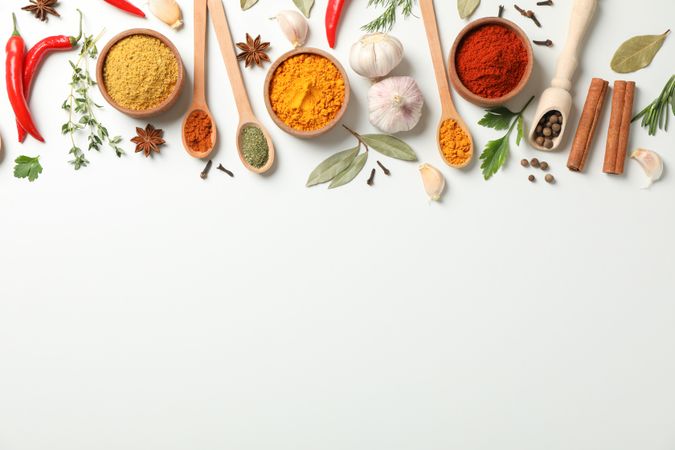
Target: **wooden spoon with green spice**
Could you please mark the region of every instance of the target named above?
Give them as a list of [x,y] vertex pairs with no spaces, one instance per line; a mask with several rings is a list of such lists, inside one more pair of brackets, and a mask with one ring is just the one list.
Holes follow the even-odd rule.
[[[206,102],[205,87],[205,68],[206,36],[207,14],[207,0],[194,0],[194,82],[193,101],[183,121],[182,130],[183,144],[187,152],[192,156],[198,158],[207,158],[212,152],[215,146],[217,133],[216,124]],[[189,117],[202,110],[207,115],[211,122],[211,138],[209,147],[204,151],[195,151],[186,138],[186,127]]]
[[208,6],[230,82],[239,114],[239,124],[237,134],[237,147],[240,158],[245,167],[251,171],[260,174],[267,172],[274,165],[275,155],[275,150],[271,139],[266,129],[255,116],[250,103],[241,73],[222,0],[208,0]]

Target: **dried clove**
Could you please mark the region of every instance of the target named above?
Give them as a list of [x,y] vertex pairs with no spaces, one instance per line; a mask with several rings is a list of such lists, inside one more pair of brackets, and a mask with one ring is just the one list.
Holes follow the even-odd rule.
[[234,173],[224,167],[222,164],[219,164],[217,168],[217,170],[219,170],[225,173],[231,177],[234,177]]
[[371,171],[370,177],[368,178],[367,183],[369,186],[373,186],[374,182],[375,174],[376,174],[376,170],[373,168]]
[[504,8],[505,10],[504,5],[499,5],[498,16],[499,18],[503,18]]
[[553,1],[551,0],[543,0],[545,1],[541,1],[537,2],[537,5],[540,6],[551,6],[553,5]]
[[541,28],[541,24],[532,10],[525,10],[514,4],[515,9],[523,16],[531,19],[537,26]]
[[389,169],[387,169],[378,159],[377,163],[384,173],[385,175],[389,176],[391,173]]
[[543,41],[539,40],[533,40],[533,43],[537,45],[549,47],[553,46],[553,42],[549,39]]
[[206,165],[203,171],[201,172],[200,177],[205,180],[208,176],[208,174],[211,168],[212,164],[212,160],[209,160]]

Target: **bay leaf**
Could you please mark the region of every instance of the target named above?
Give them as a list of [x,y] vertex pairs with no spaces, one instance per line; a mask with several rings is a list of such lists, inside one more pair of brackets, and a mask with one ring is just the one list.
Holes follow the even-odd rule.
[[240,0],[240,2],[242,10],[246,10],[250,8],[255,5],[258,1],[259,0]]
[[660,35],[644,35],[632,37],[626,41],[618,48],[613,57],[611,63],[611,69],[618,73],[628,73],[637,71],[649,65],[662,46],[670,30]]
[[417,161],[417,156],[413,149],[407,144],[401,140],[393,136],[382,134],[368,134],[361,137],[369,147],[387,156],[398,159],[408,161]]
[[457,8],[461,19],[465,19],[471,16],[475,11],[480,4],[480,0],[457,0]]
[[330,181],[347,168],[356,157],[359,151],[358,145],[357,147],[347,150],[339,152],[331,156],[318,165],[310,175],[306,185],[308,187],[323,183]]
[[344,185],[350,182],[361,172],[367,161],[368,157],[368,152],[364,152],[356,157],[352,162],[348,168],[343,171],[334,178],[329,186],[329,189],[333,189]]
[[315,1],[316,0],[293,0],[294,3],[301,12],[308,18],[310,17],[311,10],[314,5]]

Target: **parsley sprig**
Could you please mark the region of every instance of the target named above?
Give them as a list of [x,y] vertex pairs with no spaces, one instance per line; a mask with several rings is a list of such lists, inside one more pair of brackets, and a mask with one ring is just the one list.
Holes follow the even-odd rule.
[[384,7],[385,9],[379,17],[362,27],[362,30],[372,33],[375,32],[390,32],[397,20],[397,9],[401,7],[401,13],[404,18],[406,18],[412,15],[412,10],[415,0],[368,0],[368,7],[373,6]]
[[89,162],[81,148],[76,141],[76,134],[80,131],[87,130],[88,150],[100,151],[104,143],[114,150],[119,158],[125,153],[119,144],[123,141],[120,136],[110,138],[107,128],[100,123],[96,117],[95,110],[102,107],[95,103],[90,95],[90,89],[97,84],[91,75],[89,65],[91,60],[95,60],[98,55],[97,43],[103,32],[96,37],[89,35],[85,37],[76,62],[69,61],[72,71],[70,86],[70,93],[61,107],[68,112],[68,121],[62,127],[62,134],[69,135],[71,142],[71,148],[69,152],[74,158],[70,162],[76,170],[87,166]]
[[14,175],[17,178],[27,178],[31,182],[35,181],[39,176],[42,173],[43,169],[39,162],[39,156],[33,157],[22,155],[15,160]]
[[517,127],[516,145],[519,145],[524,135],[523,113],[534,99],[534,95],[519,112],[515,113],[504,107],[499,107],[488,110],[486,114],[478,123],[479,125],[497,130],[508,130],[505,136],[496,140],[489,141],[480,156],[482,161],[481,168],[485,180],[489,180],[504,164],[510,152],[510,137],[513,130]]
[[668,123],[670,114],[668,110],[671,107],[673,115],[675,115],[675,75],[673,75],[666,84],[660,96],[633,118],[632,123],[642,117],[641,126],[648,129],[649,135],[652,136],[656,134],[658,128],[667,131]]

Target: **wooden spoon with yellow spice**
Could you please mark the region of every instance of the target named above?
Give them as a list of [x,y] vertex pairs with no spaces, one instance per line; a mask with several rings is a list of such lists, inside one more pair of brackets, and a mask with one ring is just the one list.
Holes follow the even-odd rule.
[[458,113],[452,100],[439,34],[433,0],[420,0],[420,5],[431,54],[442,107],[442,115],[438,127],[437,140],[440,153],[444,161],[450,166],[456,168],[466,167],[472,161],[474,150],[473,141],[466,125]]

